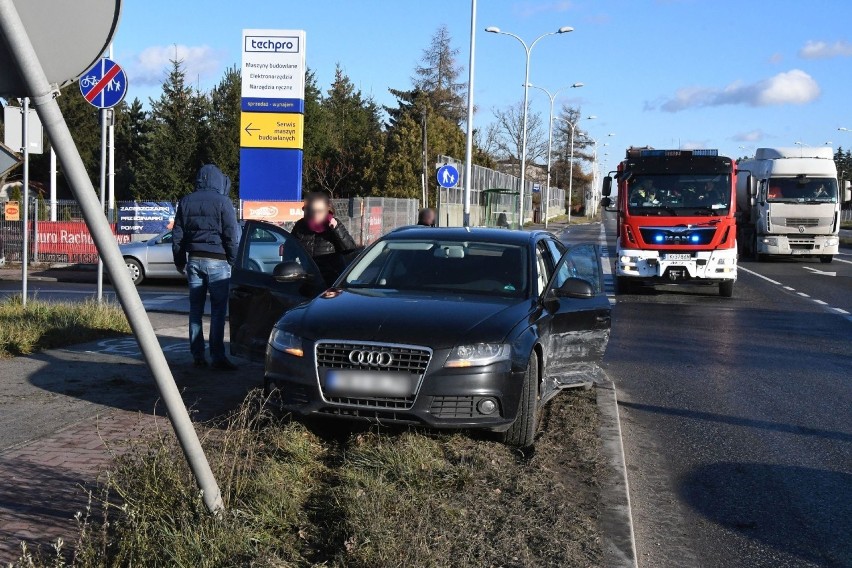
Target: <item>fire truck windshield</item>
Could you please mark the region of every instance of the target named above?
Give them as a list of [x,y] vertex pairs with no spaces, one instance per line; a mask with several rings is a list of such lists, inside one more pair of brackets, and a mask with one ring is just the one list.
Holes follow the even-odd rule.
[[630,215],[724,215],[728,213],[731,201],[731,184],[729,175],[713,174],[665,174],[657,175],[642,174],[631,176],[628,180],[628,207]]

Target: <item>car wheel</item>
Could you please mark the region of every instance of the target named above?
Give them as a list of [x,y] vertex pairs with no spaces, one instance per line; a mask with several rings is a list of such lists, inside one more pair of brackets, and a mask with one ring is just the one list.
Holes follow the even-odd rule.
[[125,258],[125,263],[130,275],[133,282],[137,286],[143,282],[145,277],[143,268],[141,264],[135,259],[131,258]]
[[534,440],[537,428],[539,404],[538,355],[532,353],[526,372],[519,407],[516,420],[508,430],[502,434],[502,441],[509,445],[524,448],[530,447],[534,444]]
[[719,293],[721,297],[729,298],[733,296],[734,284],[734,280],[729,280],[719,283]]
[[829,264],[832,263],[833,257],[833,255],[824,255],[820,256],[820,262],[825,264]]

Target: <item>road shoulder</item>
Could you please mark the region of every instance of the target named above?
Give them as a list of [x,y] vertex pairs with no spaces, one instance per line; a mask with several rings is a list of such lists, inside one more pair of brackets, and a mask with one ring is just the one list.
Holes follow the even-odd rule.
[[605,476],[602,482],[601,497],[602,501],[601,524],[603,540],[604,565],[608,568],[638,566],[625,459],[623,446],[616,391],[614,384],[607,378],[605,382],[596,384],[596,400],[601,415],[599,429],[602,451],[605,457]]

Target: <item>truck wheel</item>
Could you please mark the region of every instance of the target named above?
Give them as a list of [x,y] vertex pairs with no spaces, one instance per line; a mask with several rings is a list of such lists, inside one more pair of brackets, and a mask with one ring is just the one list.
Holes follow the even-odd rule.
[[729,280],[719,283],[719,293],[721,297],[729,298],[733,296],[734,284],[734,280]]
[[833,259],[833,255],[821,255],[820,258],[820,262],[825,264],[829,264],[832,263]]
[[617,277],[616,283],[617,289],[618,294],[627,295],[633,293],[635,289],[634,284],[629,278],[623,277]]
[[144,274],[144,270],[140,263],[136,260],[132,258],[125,258],[125,263],[134,285],[138,285],[142,283],[145,277]]
[[519,407],[516,419],[510,428],[501,435],[501,440],[508,445],[524,448],[531,447],[534,443],[538,420],[538,357],[534,352],[530,358],[523,385]]

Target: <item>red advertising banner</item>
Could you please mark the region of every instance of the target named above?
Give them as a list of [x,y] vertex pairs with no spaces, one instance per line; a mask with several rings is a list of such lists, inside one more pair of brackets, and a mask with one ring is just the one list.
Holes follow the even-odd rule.
[[368,228],[367,235],[368,243],[374,242],[382,236],[383,224],[383,207],[379,206],[372,206],[369,211],[368,220]]
[[[60,222],[38,221],[36,236],[39,260],[43,262],[78,264],[96,264],[98,260],[97,250],[85,223],[81,222]],[[119,244],[129,243],[131,239],[130,235],[116,235],[116,239]]]
[[303,201],[243,201],[243,219],[261,220],[276,224],[299,221],[303,216]]

